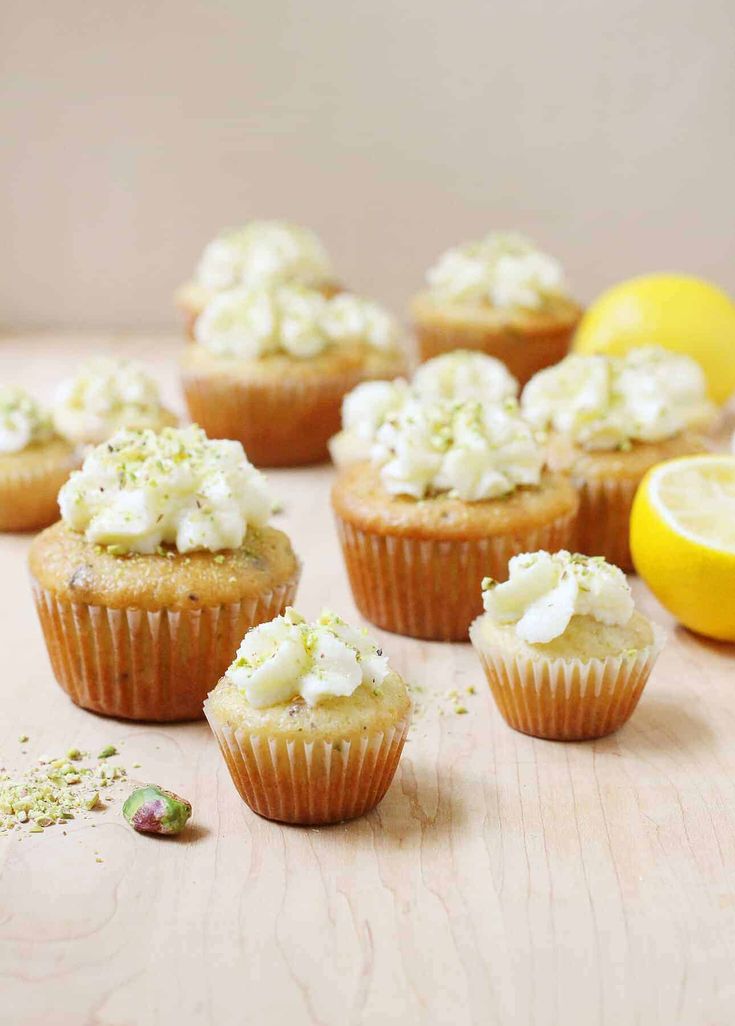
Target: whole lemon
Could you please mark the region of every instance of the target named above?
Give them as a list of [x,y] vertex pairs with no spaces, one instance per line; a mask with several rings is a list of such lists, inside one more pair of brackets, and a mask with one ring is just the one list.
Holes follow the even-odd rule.
[[632,279],[608,289],[588,308],[576,332],[573,349],[584,354],[599,353],[619,355],[638,345],[656,344],[694,358],[705,371],[711,398],[722,404],[735,392],[735,303],[720,288],[695,277],[671,274],[655,274]]

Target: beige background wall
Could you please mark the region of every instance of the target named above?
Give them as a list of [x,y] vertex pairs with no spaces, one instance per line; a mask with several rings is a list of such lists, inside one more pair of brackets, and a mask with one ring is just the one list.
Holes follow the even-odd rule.
[[283,216],[309,223],[324,235],[347,282],[402,309],[434,255],[447,245],[495,226],[522,228],[563,259],[579,294],[586,299],[610,281],[645,270],[677,268],[710,276],[732,290],[735,284],[735,6],[732,0],[529,0],[459,3],[442,0],[262,0],[258,2],[4,0],[0,6],[0,41],[4,73],[0,96],[0,323],[10,326],[163,326],[174,323],[169,294],[190,271],[202,246],[220,227],[256,216]]

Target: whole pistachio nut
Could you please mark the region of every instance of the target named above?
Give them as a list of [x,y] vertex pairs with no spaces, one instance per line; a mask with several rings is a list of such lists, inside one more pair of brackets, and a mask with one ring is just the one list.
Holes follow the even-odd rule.
[[181,832],[192,814],[192,806],[188,801],[151,783],[134,791],[126,800],[122,809],[123,815],[129,824],[138,832],[166,835],[174,835]]

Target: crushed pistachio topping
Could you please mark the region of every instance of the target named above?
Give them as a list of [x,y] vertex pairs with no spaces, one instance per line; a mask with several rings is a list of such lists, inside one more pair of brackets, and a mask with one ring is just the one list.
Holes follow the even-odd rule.
[[102,356],[86,360],[72,376],[62,382],[57,389],[53,411],[54,424],[58,433],[75,443],[94,444],[102,442],[120,429],[157,428],[161,426],[162,402],[157,384],[141,363],[131,360]]
[[33,444],[41,444],[50,440],[54,434],[50,415],[23,389],[7,386],[0,386],[0,453],[8,454],[21,452]]
[[383,485],[391,494],[412,496],[417,499],[442,493],[468,501],[480,501],[507,495],[520,486],[535,486],[539,485],[543,463],[543,456],[530,428],[521,418],[515,400],[509,398],[501,404],[443,400],[436,402],[413,399],[403,404],[397,412],[389,415],[378,431],[371,452],[371,459],[380,466]]
[[175,555],[162,546],[173,546],[181,553],[202,549],[213,551],[242,547],[249,529],[266,525],[272,504],[264,476],[249,463],[239,442],[208,439],[203,430],[195,425],[184,429],[166,428],[158,434],[150,430],[120,432],[88,453],[81,470],[74,473],[58,494],[62,518],[74,530],[82,533],[88,542],[106,547],[108,553],[122,556],[130,552]]
[[606,625],[622,625],[628,622],[635,609],[630,588],[623,572],[600,556],[591,557],[562,550],[553,554],[542,551],[514,556],[509,563],[509,579],[502,584],[488,577],[482,581],[483,601],[486,612],[495,623],[513,625],[519,638],[529,643],[546,643],[562,635],[574,615],[587,615]]
[[567,294],[562,267],[554,258],[538,250],[532,242],[517,233],[491,233],[482,240],[463,244],[445,252],[427,274],[430,291],[439,299],[477,303],[489,303],[498,308],[539,308],[552,297]]
[[203,253],[196,272],[197,282],[209,290],[216,291],[240,285],[248,287],[292,283],[314,286],[323,285],[333,278],[332,266],[327,252],[316,234],[307,228],[284,221],[259,221],[250,222],[241,228],[226,230],[208,244]]
[[54,825],[64,824],[101,806],[101,794],[126,777],[126,770],[121,766],[104,762],[91,765],[80,764],[88,756],[76,748],[71,748],[65,757],[39,759],[32,767],[16,776],[0,770],[0,833],[24,828],[36,834]]
[[705,426],[713,415],[714,408],[707,398],[706,381],[701,367],[690,357],[673,353],[655,345],[631,349],[624,357],[572,354],[558,364],[540,371],[527,384],[522,397],[523,414],[532,426],[542,430],[551,429],[570,438],[585,449],[630,451],[634,442],[656,442],[677,434],[686,428]]
[[254,627],[246,634],[234,660],[224,676],[240,690],[251,705],[260,708],[275,705],[299,697],[311,707],[328,697],[349,697],[362,684],[369,686],[377,695],[389,671],[387,658],[365,630],[352,627],[334,613],[325,610],[317,621],[309,623],[290,606],[284,614],[267,623]]
[[380,349],[393,349],[396,343],[398,332],[396,321],[375,302],[345,292],[328,299],[319,291],[298,285],[282,285],[275,288],[239,288],[220,293],[209,302],[196,322],[195,332],[198,343],[218,356],[251,359],[278,352],[305,359],[315,356],[331,346],[348,343],[362,343]]

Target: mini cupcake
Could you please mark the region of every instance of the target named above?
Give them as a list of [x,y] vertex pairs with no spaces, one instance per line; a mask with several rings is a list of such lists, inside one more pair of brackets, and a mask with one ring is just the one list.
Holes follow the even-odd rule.
[[421,359],[425,360],[455,348],[480,350],[499,358],[523,385],[539,369],[555,363],[565,355],[583,310],[568,296],[560,264],[520,235],[492,233],[479,242],[469,243],[447,250],[427,275],[428,289],[417,296],[412,305]]
[[600,555],[625,570],[633,569],[628,538],[630,512],[635,491],[648,469],[664,459],[702,451],[705,445],[696,431],[708,426],[714,415],[714,406],[707,400],[704,374],[692,359],[655,347],[642,347],[621,358],[572,355],[556,366],[540,372],[527,384],[522,397],[522,413],[534,428],[549,430],[548,459],[551,468],[568,473],[581,495],[575,548],[588,555]]
[[107,357],[94,357],[84,362],[73,376],[62,382],[57,389],[53,410],[54,425],[58,434],[74,444],[83,446],[100,444],[121,429],[159,429],[177,424],[177,418],[163,406],[157,385],[141,364],[130,360]]
[[50,417],[31,396],[20,388],[0,387],[0,531],[28,531],[43,528],[58,518],[57,494],[78,463],[74,448],[55,433]]
[[200,718],[204,697],[225,670],[242,635],[248,628],[278,615],[294,597],[300,569],[287,536],[267,524],[272,505],[263,476],[248,463],[238,442],[208,440],[202,430],[195,426],[183,429],[124,431],[92,450],[58,495],[62,521],[40,534],[31,545],[30,566],[37,608],[56,680],[77,705],[109,715],[155,722]]
[[300,285],[318,290],[327,296],[335,295],[340,290],[326,249],[315,233],[304,227],[283,221],[256,221],[250,222],[241,228],[224,231],[205,247],[193,280],[180,288],[176,295],[176,303],[185,315],[187,332],[193,339],[195,321],[210,301],[222,291],[243,286],[260,288],[286,284]]
[[442,401],[433,404],[414,397],[383,422],[372,445],[370,461],[353,464],[340,472],[331,495],[340,539],[355,601],[362,614],[382,628],[415,637],[439,640],[466,640],[469,625],[482,609],[476,584],[487,572],[502,578],[512,555],[536,547],[560,548],[569,542],[578,505],[575,489],[566,477],[545,471],[542,453],[512,399],[500,404]]
[[504,584],[487,577],[482,583],[485,613],[473,623],[469,635],[482,663],[499,711],[512,728],[532,736],[557,740],[581,740],[602,737],[620,728],[632,714],[665,640],[663,631],[636,610],[624,573],[601,558],[541,551],[519,555],[510,561],[509,578]]
[[395,321],[378,305],[345,292],[329,299],[317,291],[299,286],[279,286],[275,288],[240,289],[221,294],[208,305],[196,323],[197,345],[188,347],[182,358],[184,390],[192,418],[203,426],[211,437],[239,439],[251,460],[258,466],[292,466],[322,461],[328,456],[327,441],[339,428],[341,402],[345,394],[362,380],[396,377],[405,366]]
[[412,395],[428,401],[451,400],[472,400],[482,402],[500,402],[508,398],[516,398],[519,389],[518,383],[500,361],[479,352],[456,350],[430,360],[418,368],[409,386],[405,380],[365,382],[355,387],[344,399],[342,405],[342,430],[330,439],[329,452],[335,465],[342,468],[358,461],[368,459],[378,431],[388,416],[394,414]]
[[393,779],[408,730],[411,706],[405,682],[388,667],[388,660],[363,630],[357,630],[327,611],[316,622],[308,623],[291,608],[284,615],[253,629],[245,636],[234,661],[205,702],[205,711],[238,792],[253,811],[266,818],[292,824],[317,825],[355,818],[377,806]]

